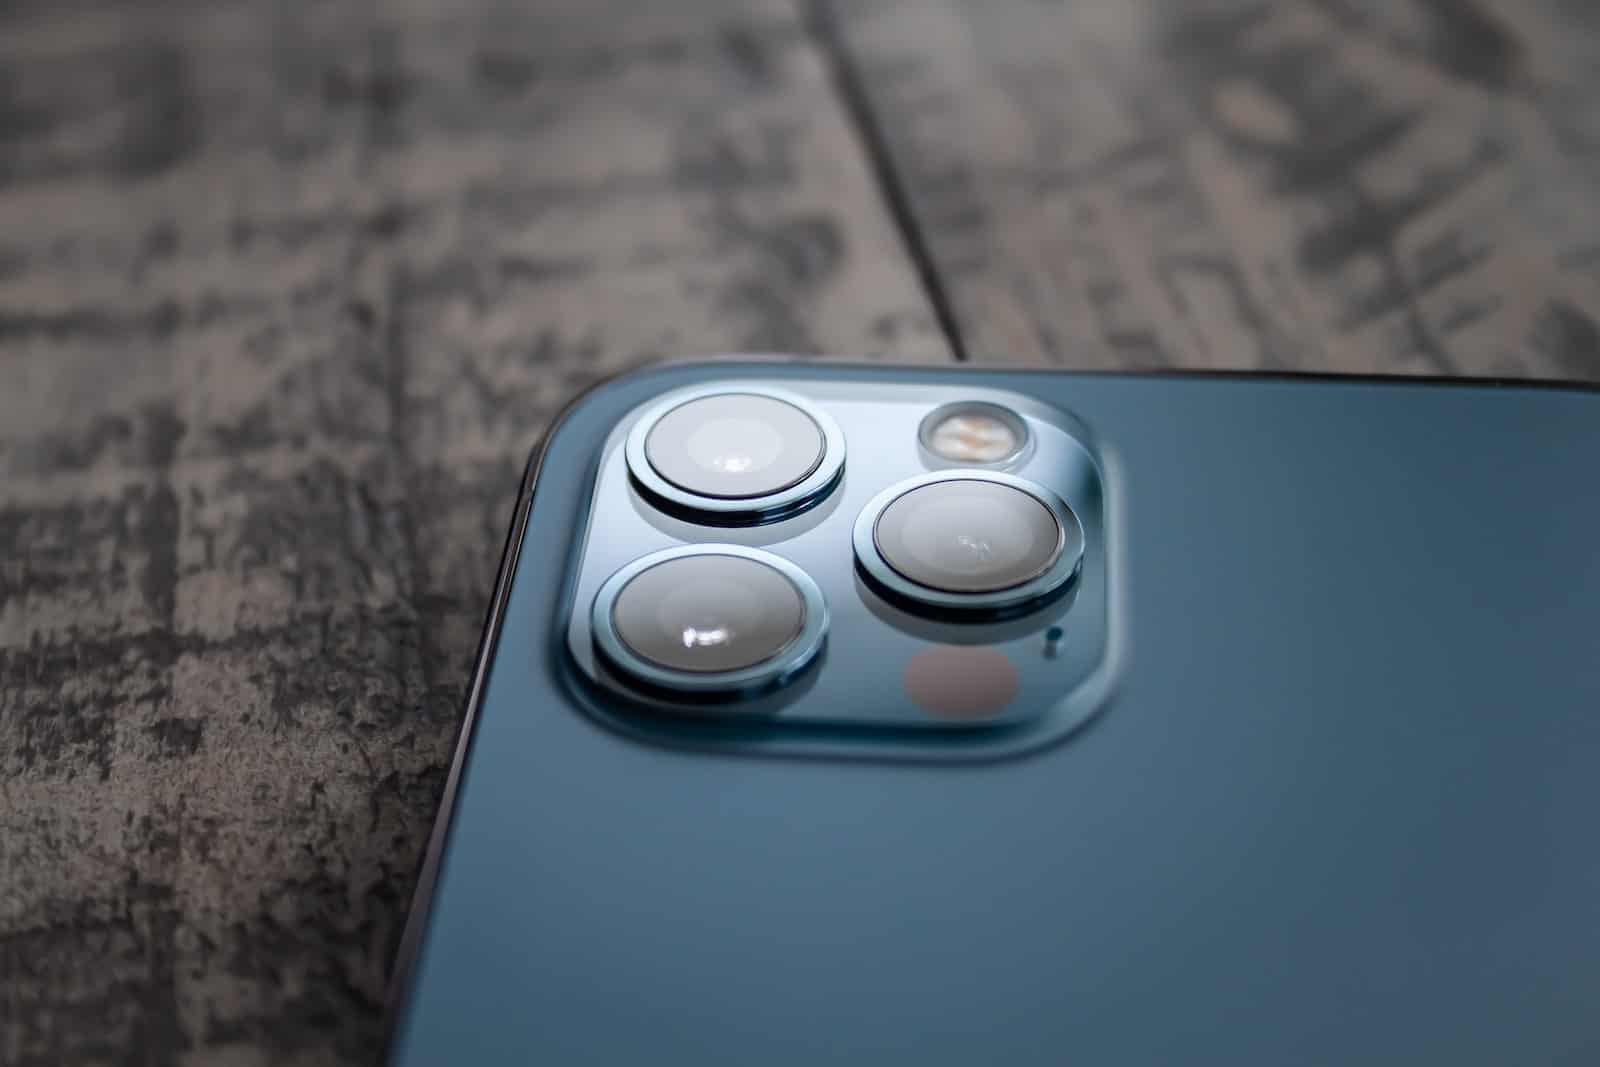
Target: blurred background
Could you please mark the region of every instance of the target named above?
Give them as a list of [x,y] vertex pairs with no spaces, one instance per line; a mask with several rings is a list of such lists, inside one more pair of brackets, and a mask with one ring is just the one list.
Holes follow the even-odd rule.
[[375,1057],[387,971],[435,804],[523,460],[556,409],[597,378],[667,356],[752,351],[1137,370],[1195,368],[1585,379],[1600,378],[1600,9],[1592,0],[711,0],[666,5],[587,0],[216,3],[8,0],[0,8],[0,1056],[5,1064],[359,1064]]

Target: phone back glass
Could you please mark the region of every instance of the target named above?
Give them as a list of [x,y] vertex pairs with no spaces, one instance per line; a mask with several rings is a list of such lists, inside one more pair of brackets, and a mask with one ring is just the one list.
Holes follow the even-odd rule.
[[[391,1050],[395,1064],[1123,1064],[1591,1064],[1600,1056],[1600,445],[1600,393],[1543,387],[1251,378],[1078,376],[1063,373],[751,363],[684,366],[619,380],[587,396],[554,431],[516,531],[515,571],[503,580],[442,861],[423,872],[427,917]],[[1117,674],[1083,728],[991,758],[945,761],[676,745],[616,728],[587,709],[568,649],[576,560],[598,464],[622,416],[666,390],[729,377],[1004,389],[1035,398],[1083,422],[1099,456],[1116,567]]]

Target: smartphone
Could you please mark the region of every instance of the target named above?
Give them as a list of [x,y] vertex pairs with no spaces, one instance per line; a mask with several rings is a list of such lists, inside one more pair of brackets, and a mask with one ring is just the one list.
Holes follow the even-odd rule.
[[1028,1064],[1596,1064],[1600,1046],[1600,391],[1579,386],[1311,377],[1074,374],[1055,371],[713,360],[638,373],[595,388],[566,411],[530,462],[502,564],[463,727],[397,969],[388,1057],[395,1065]]

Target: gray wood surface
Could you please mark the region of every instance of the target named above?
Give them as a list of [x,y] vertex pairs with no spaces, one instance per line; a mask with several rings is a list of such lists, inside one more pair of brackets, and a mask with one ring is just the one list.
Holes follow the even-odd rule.
[[1047,362],[1068,366],[1250,367],[1600,377],[1600,18],[1589,0],[1380,0],[811,3],[741,0],[662,5],[561,0],[272,4],[11,0],[0,22],[0,1064],[357,1064],[373,1059],[386,974],[438,792],[522,459],[556,408],[595,377],[669,355],[738,350]]
[[798,350],[943,357],[946,350],[817,48],[787,3],[745,1],[643,10],[632,4],[98,5],[10,7],[0,28],[0,535],[0,1058],[9,1065],[363,1063],[373,1058],[386,973],[439,787],[523,459],[553,411],[596,377],[663,355],[701,351]]
[[1600,109],[1600,5],[1583,0],[1133,0],[962,5],[954,0],[877,0],[840,6],[841,33],[949,300],[964,348],[975,358],[1033,359],[1071,367],[1181,367],[1586,378],[1600,376]]

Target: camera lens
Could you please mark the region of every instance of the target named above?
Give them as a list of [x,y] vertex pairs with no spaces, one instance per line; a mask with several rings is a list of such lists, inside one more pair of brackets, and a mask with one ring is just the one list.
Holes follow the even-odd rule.
[[1014,587],[1042,575],[1057,558],[1062,546],[1061,526],[1047,507],[1026,491],[992,482],[972,480],[951,480],[911,489],[885,508],[878,520],[874,534],[878,549],[890,566],[910,580],[930,588],[959,593],[987,593]]
[[790,517],[820,502],[838,484],[844,467],[845,447],[843,432],[825,411],[800,396],[759,385],[747,387],[698,388],[674,394],[643,415],[628,434],[625,455],[634,486],[654,505],[689,521],[713,525],[755,525]]
[[664,414],[649,431],[644,447],[649,464],[660,476],[679,489],[702,496],[724,499],[745,499],[775,494],[799,484],[818,467],[824,452],[824,435],[815,421],[798,407],[773,397],[746,393],[727,393],[690,400]]
[[1084,548],[1082,529],[1069,507],[1058,496],[1033,483],[1007,475],[975,471],[962,471],[922,477],[888,490],[872,502],[858,519],[855,536],[856,553],[863,570],[891,593],[923,605],[961,610],[994,611],[1031,603],[1060,590],[1076,571]]
[[734,546],[692,546],[654,554],[625,567],[605,583],[596,599],[594,625],[597,644],[618,667],[636,679],[662,687],[696,691],[753,687],[781,680],[802,667],[818,649],[827,618],[820,591],[805,573],[789,562],[761,551]]

